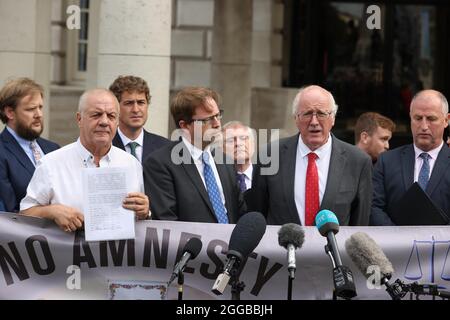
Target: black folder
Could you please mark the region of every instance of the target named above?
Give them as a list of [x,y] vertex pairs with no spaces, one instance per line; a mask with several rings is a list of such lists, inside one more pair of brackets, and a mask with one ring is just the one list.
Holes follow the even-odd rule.
[[407,191],[403,196],[395,208],[391,216],[392,221],[397,225],[445,225],[449,224],[449,219],[445,213],[440,208],[436,206],[426,192],[421,188],[416,181]]

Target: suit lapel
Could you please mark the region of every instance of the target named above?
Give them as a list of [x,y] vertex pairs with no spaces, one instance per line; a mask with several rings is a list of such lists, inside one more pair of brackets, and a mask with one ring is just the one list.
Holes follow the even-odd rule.
[[402,173],[404,185],[404,190],[408,190],[411,185],[413,184],[414,180],[414,173],[415,155],[413,145],[410,145],[406,146],[401,154],[401,161]]
[[216,167],[218,172],[224,195],[225,199],[225,204],[227,211],[228,218],[231,224],[232,219],[231,210],[232,199],[231,198],[232,192],[228,192],[228,191],[233,189],[233,187],[228,179],[227,166],[223,164],[216,164]]
[[[300,221],[295,203],[295,195],[294,191],[295,183],[295,171],[297,148],[298,140],[300,135],[295,135],[287,140],[281,147],[280,157],[279,161],[282,178],[283,189],[289,210],[289,214],[291,217],[290,221],[296,221],[300,224]],[[273,150],[270,151],[273,153]]]
[[442,178],[449,169],[450,163],[450,149],[444,145],[439,153],[435,163],[433,169],[429,182],[427,185],[426,190],[429,195],[431,195],[435,189],[439,184]]
[[2,134],[2,139],[4,147],[12,154],[31,175],[34,173],[35,168],[33,164],[22,148],[12,135],[8,132],[6,128],[5,128]]
[[46,154],[52,151],[52,150],[49,144],[45,142],[46,141],[41,138],[37,138],[36,140],[38,144],[44,153],[45,154]]
[[123,145],[123,141],[122,141],[118,132],[116,132],[116,134],[113,139],[113,145],[125,151],[125,146]]
[[321,210],[326,209],[332,207],[335,201],[339,191],[340,182],[342,181],[342,177],[347,160],[346,152],[341,147],[339,143],[333,135],[332,142],[332,147],[328,174],[326,187],[325,191],[320,208]]
[[150,153],[153,148],[153,146],[150,138],[150,134],[144,129],[143,146],[142,160],[143,159],[145,159]]
[[210,210],[211,214],[215,217],[214,211],[205,187],[203,182],[198,171],[194,161],[191,156],[184,143],[180,142],[183,146],[182,150],[180,151],[180,155],[183,160],[184,153],[189,156],[189,163],[182,162],[182,166],[184,169],[187,175],[207,205]]

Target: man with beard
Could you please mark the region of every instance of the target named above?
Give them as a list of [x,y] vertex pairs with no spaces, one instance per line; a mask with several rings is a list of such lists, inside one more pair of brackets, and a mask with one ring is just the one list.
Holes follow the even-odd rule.
[[223,153],[211,151],[211,143],[215,140],[221,142],[221,126],[222,110],[219,110],[219,97],[217,93],[209,89],[201,87],[187,87],[178,92],[171,102],[170,111],[177,127],[181,132],[181,137],[179,141],[172,142],[152,153],[143,163],[144,171],[144,181],[146,194],[151,196],[151,209],[154,219],[215,223],[236,223],[240,215],[245,212],[245,205],[236,180],[236,173],[231,160],[224,165]]
[[32,80],[27,78],[20,78],[8,82],[0,91],[0,120],[7,125],[0,135],[0,202],[3,202],[6,211],[13,212],[19,211],[19,204],[22,198],[25,196],[27,187],[35,169],[36,164],[44,154],[46,154],[59,148],[57,144],[39,137],[43,130],[43,87]]
[[131,76],[119,76],[111,85],[109,88],[114,94],[119,101],[120,107],[119,126],[116,135],[113,140],[113,145],[126,151],[136,157],[142,163],[145,158],[151,153],[169,142],[166,138],[160,136],[149,132],[143,129],[148,117],[149,102],[151,98],[149,88],[145,80],[139,77]]

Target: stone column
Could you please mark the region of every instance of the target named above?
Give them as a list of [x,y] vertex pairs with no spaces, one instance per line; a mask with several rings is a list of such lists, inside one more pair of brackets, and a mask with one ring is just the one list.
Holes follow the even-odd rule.
[[214,7],[214,20],[212,54],[211,85],[213,89],[217,90],[223,99],[223,108],[225,111],[223,123],[232,120],[239,120],[249,124],[250,122],[251,100],[251,59],[252,37],[252,11],[253,9],[252,0],[215,0]]
[[171,1],[163,0],[129,1],[117,0],[92,1],[89,36],[88,61],[88,88],[97,87],[108,87],[118,75],[133,75],[141,77],[146,80],[149,85],[152,97],[149,112],[149,118],[145,126],[147,130],[168,137],[169,111],[170,60],[171,26]]
[[[44,87],[44,128],[43,137],[48,137],[49,133],[49,93],[51,53],[51,0],[0,0],[0,86],[4,85],[6,80],[19,77],[29,77]],[[4,124],[1,124],[1,130]]]

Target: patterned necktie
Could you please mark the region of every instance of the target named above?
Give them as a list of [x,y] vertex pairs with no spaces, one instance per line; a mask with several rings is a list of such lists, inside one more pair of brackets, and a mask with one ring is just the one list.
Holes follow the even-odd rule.
[[430,171],[429,161],[430,155],[427,153],[422,153],[418,156],[423,159],[423,163],[418,177],[418,183],[421,187],[424,191],[425,190],[429,179]]
[[245,175],[241,173],[237,173],[237,179],[239,187],[241,192],[245,192],[247,189],[246,183],[245,180]]
[[227,215],[226,210],[222,201],[218,186],[211,167],[209,163],[209,155],[207,152],[203,152],[202,157],[204,168],[204,176],[206,187],[208,194],[210,200],[215,214],[219,223],[228,224],[228,219]]
[[131,155],[133,155],[137,160],[138,158],[136,152],[137,145],[138,146],[140,145],[136,142],[129,142],[128,145],[130,147],[130,151]]
[[314,153],[308,153],[308,163],[306,176],[305,191],[305,226],[313,226],[315,217],[319,209],[319,187],[318,172],[316,164],[317,155]]
[[37,164],[37,163],[42,157],[41,153],[38,148],[35,142],[33,141],[31,141],[30,144],[30,148],[32,152],[35,164]]

